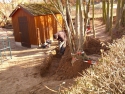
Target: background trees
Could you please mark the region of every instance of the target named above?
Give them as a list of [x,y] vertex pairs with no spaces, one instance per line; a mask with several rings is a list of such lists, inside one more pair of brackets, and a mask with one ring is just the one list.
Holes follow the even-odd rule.
[[[10,22],[11,19],[9,17],[10,13],[15,9],[18,4],[29,3],[37,3],[35,2],[40,3],[44,1],[42,0],[1,0],[0,3],[0,22],[2,23],[3,22],[5,24],[8,19]],[[6,21],[5,20],[4,18],[6,18]]]

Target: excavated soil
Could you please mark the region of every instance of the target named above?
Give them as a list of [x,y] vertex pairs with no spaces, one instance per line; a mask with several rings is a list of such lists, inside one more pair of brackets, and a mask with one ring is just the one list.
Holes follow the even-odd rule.
[[[54,80],[62,80],[76,78],[74,77],[80,76],[80,73],[91,66],[90,64],[83,62],[85,61],[79,60],[75,61],[72,66],[71,59],[72,59],[69,51],[69,48],[66,48],[66,50],[63,56],[62,57],[57,54],[55,54],[59,52],[56,50],[55,49],[56,53],[54,54],[53,54],[49,60],[49,62],[47,57],[47,59],[49,67],[48,68],[47,64],[45,68],[42,67],[42,69],[45,69],[45,71],[41,71],[41,76],[44,77],[49,76],[53,77]],[[98,61],[98,57],[99,58],[101,53],[100,50],[100,49],[109,50],[104,46],[102,46],[101,42],[106,42],[110,40],[110,36],[104,32],[105,30],[105,25],[103,25],[101,21],[100,22],[100,18],[99,20],[95,20],[96,32],[96,37],[98,38],[94,38],[91,36],[93,36],[92,32],[87,36],[86,41],[84,44],[84,50],[86,54],[87,54],[89,58],[93,58]]]
[[125,27],[123,27],[121,26],[118,30],[114,30],[113,35],[113,39],[120,38],[124,35],[125,35]]
[[100,49],[108,50],[107,49],[104,45],[103,47],[101,43],[102,41],[101,42],[99,38],[96,38],[88,37],[87,36],[86,41],[84,45],[84,51],[85,51],[87,55],[95,54],[99,54],[100,55],[101,54]]
[[71,60],[72,60],[69,50],[69,48],[67,48],[65,53],[63,57],[62,55],[61,61],[60,59],[59,65],[56,71],[56,78],[55,76],[56,80],[60,80],[69,79],[79,76],[81,75],[78,73],[80,73],[84,70],[90,66],[89,64],[85,63],[81,60],[79,60],[75,61],[72,65]]
[[[47,67],[44,66],[44,68],[41,68],[42,70],[45,69],[45,71],[41,71],[41,76],[54,76],[55,81],[56,80],[59,80],[70,79],[81,75],[79,74],[86,69],[90,67],[90,64],[86,63],[82,60],[79,60],[75,61],[72,65],[71,61],[72,59],[70,54],[69,47],[67,47],[65,53],[62,57],[57,54],[55,54],[59,52],[58,51],[56,48],[56,52],[52,57],[52,54],[49,59],[47,57],[46,62],[49,62],[45,64],[48,64],[48,66],[46,65]],[[100,49],[102,49],[106,50],[106,47],[102,47],[101,42],[100,40],[95,38],[89,37],[87,37],[87,40],[84,45],[84,50],[88,56],[93,54],[97,54],[100,55],[101,51],[100,53]]]
[[[38,48],[34,48],[28,49],[30,48],[20,47],[21,46],[15,44],[13,33],[13,30],[9,30],[0,28],[0,34],[4,34],[2,33],[8,34],[8,35],[10,39],[11,45],[12,59],[8,58],[3,61],[3,63],[0,63],[0,94],[57,94],[57,92],[60,88],[60,85],[67,87],[71,86],[74,82],[72,78],[79,76],[82,71],[90,66],[86,63],[85,63],[81,60],[82,61],[77,60],[72,66],[71,62],[71,58],[70,53],[68,48],[67,48],[65,53],[62,57],[56,54],[56,50],[51,50],[54,48],[56,48],[56,46],[51,46],[51,48],[45,49]],[[95,27],[97,40],[89,37],[87,42],[85,45],[85,49],[84,49],[86,53],[89,57],[94,59],[97,60],[100,56],[100,50],[101,46],[100,45],[100,41],[106,41],[111,38],[104,31],[105,29],[103,24],[101,24],[100,20],[95,20]],[[87,36],[92,36],[93,34],[91,33]]]

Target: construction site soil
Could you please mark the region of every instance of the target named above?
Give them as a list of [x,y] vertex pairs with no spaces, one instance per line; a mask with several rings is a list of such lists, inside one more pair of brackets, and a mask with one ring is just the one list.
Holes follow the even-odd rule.
[[[58,49],[56,49],[56,52],[54,55],[51,55],[49,61],[47,57],[46,64],[45,66],[42,66],[41,71],[41,76],[45,76],[45,72],[47,76],[48,73],[48,75],[51,76],[53,75],[55,78],[55,80],[62,80],[74,78],[78,76],[82,76],[80,75],[82,72],[83,71],[91,66],[91,65],[85,62],[81,59],[82,60],[76,60],[72,65],[71,60],[72,60],[71,53],[69,47],[67,47],[65,52],[63,56],[61,56],[57,54],[56,53],[58,53]],[[101,42],[100,40],[95,38],[89,37],[88,36],[84,45],[84,50],[86,54],[87,54],[89,58],[94,58],[92,57],[94,56],[93,54],[95,54],[99,56],[101,54],[100,50],[103,49],[103,50],[107,50],[107,48],[106,47],[102,47]],[[96,59],[93,60],[97,60],[98,63],[98,60]]]
[[[34,48],[28,49],[30,48],[21,47],[15,44],[13,33],[13,30],[0,29],[0,33],[3,34],[3,32],[7,33],[10,39],[11,45],[12,59],[10,59],[4,60],[4,62],[0,64],[0,94],[56,94],[59,89],[60,91],[60,86],[68,87],[72,85],[74,82],[74,78],[81,75],[79,74],[90,66],[90,65],[86,63],[81,60],[78,60],[72,64],[71,61],[71,56],[69,50],[69,48],[67,47],[64,55],[62,56],[56,54],[56,45],[54,44],[49,48],[45,49],[39,48]],[[95,20],[96,39],[91,37],[94,35],[92,33],[88,34],[87,41],[84,46],[84,50],[89,57],[95,60],[99,60],[97,59],[100,58],[100,50],[101,48],[105,49],[106,48],[101,46],[100,42],[105,42],[109,40],[110,36],[103,31],[105,31],[105,27],[100,20]]]

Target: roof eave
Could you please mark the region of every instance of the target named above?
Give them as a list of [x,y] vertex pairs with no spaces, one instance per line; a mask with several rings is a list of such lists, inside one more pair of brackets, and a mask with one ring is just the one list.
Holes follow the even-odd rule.
[[12,17],[16,12],[19,8],[17,5],[17,9],[16,7],[9,16],[10,17]]
[[26,12],[32,16],[35,16],[32,14],[20,5],[18,5],[16,9],[11,13],[9,17],[12,17],[20,8],[24,10]]
[[[29,11],[22,6],[20,5],[18,5],[15,10],[11,13],[9,17],[12,17],[20,8],[24,11],[28,13],[29,15],[34,16],[41,16],[50,15],[54,15],[52,14],[54,13],[43,14],[37,14],[39,15],[35,14],[34,14]],[[45,7],[42,7],[48,10],[51,10]],[[55,13],[53,14],[61,14],[59,13]]]

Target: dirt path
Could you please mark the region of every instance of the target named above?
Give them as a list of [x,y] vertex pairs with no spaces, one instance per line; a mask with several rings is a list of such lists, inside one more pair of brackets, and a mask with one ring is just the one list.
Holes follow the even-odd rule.
[[[49,76],[41,77],[40,74],[40,65],[44,63],[44,59],[50,55],[46,52],[50,49],[52,49],[55,47],[53,46],[48,49],[44,49],[32,48],[31,49],[23,47],[18,46],[15,44],[12,30],[0,29],[0,34],[3,34],[3,31],[6,35],[5,31],[6,31],[10,39],[11,43],[12,55],[12,59],[8,59],[6,60],[1,64],[0,65],[0,94],[53,94],[57,93],[54,91],[58,90],[60,85],[65,82],[66,84],[63,85],[68,86],[67,84],[69,84],[73,82],[73,79],[65,80],[61,81],[57,81],[53,80],[53,78]],[[100,24],[100,21],[97,21],[96,28],[97,34],[96,32],[97,37],[103,41],[110,39],[110,37],[106,34],[104,32],[104,26]],[[91,33],[88,35],[90,36],[93,34]]]
[[[53,81],[49,78],[51,77],[41,77],[40,74],[40,66],[45,62],[43,62],[45,58],[49,56],[50,55],[46,52],[50,49],[53,49],[53,47],[49,48],[49,49],[43,49],[31,48],[31,49],[23,47],[18,46],[15,44],[12,30],[1,29],[0,27],[0,34],[4,34],[6,37],[6,32],[5,32],[6,30],[11,42],[12,55],[12,59],[10,59],[9,54],[9,53],[7,50],[6,52],[8,55],[8,59],[4,59],[4,62],[0,64],[0,94],[52,94],[49,92],[53,92],[51,90],[47,89],[47,87],[50,88],[57,90],[62,82],[63,81]],[[55,87],[53,88],[53,84],[54,86],[56,83],[56,89]],[[38,93],[41,92],[41,91],[42,89],[42,93]],[[37,92],[37,93],[33,93],[33,92]]]
[[[97,38],[101,40],[102,41],[108,41],[110,38],[109,34],[105,32],[105,25],[102,24],[102,20],[100,19],[101,20],[97,19],[99,20],[94,20],[95,25],[96,37]],[[88,33],[88,36],[93,36],[93,35],[92,31],[89,35]],[[92,23],[91,22],[91,24],[92,24]]]

